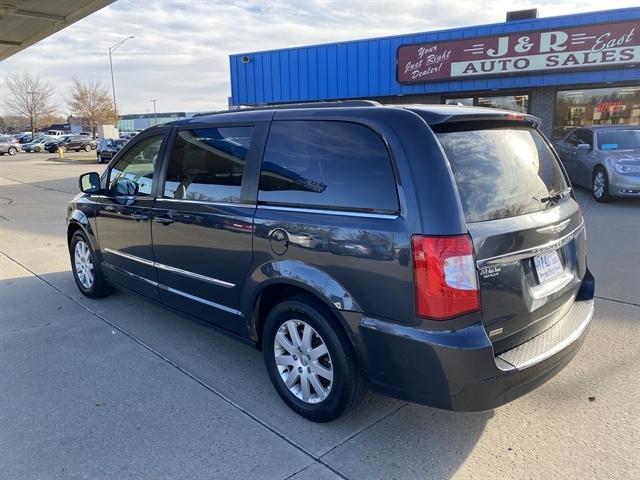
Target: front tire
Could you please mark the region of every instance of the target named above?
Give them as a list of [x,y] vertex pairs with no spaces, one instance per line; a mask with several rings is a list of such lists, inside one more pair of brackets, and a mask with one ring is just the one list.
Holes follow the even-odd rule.
[[85,234],[81,231],[77,231],[73,236],[70,245],[70,252],[72,268],[75,282],[81,292],[86,296],[92,298],[100,298],[111,294],[114,290],[112,286],[106,283],[102,274],[100,267],[96,263],[96,256]]
[[609,202],[611,198],[609,191],[609,183],[608,176],[606,171],[603,167],[599,166],[594,170],[592,178],[592,191],[594,198],[597,202],[604,203]]
[[272,384],[281,398],[292,410],[309,420],[316,422],[326,422],[334,420],[362,399],[365,389],[362,377],[357,367],[354,353],[350,342],[329,310],[309,296],[297,296],[279,304],[270,311],[265,323],[262,342],[264,361]]
[[10,147],[8,150],[8,154],[11,156],[17,154],[17,149],[14,147]]

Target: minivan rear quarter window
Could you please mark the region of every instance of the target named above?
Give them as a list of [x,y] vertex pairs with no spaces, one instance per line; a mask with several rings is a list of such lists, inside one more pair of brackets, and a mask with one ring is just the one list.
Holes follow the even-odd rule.
[[477,123],[436,128],[436,134],[452,168],[467,222],[475,222],[505,218],[540,211],[552,206],[552,203],[544,200],[549,196],[566,190],[567,184],[562,171],[553,153],[538,131],[532,128],[508,125],[484,128]]
[[398,212],[398,200],[395,179],[389,153],[381,137],[368,127],[355,123],[336,121],[275,121],[271,127],[262,166],[258,199],[260,203],[387,213]]

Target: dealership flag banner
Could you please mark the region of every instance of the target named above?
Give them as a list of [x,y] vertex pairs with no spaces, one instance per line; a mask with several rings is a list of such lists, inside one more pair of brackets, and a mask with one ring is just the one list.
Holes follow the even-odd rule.
[[397,81],[402,84],[422,83],[439,80],[472,78],[536,72],[565,71],[622,65],[632,65],[640,63],[640,25],[634,21],[540,31],[442,42],[405,45],[399,47],[397,53]]

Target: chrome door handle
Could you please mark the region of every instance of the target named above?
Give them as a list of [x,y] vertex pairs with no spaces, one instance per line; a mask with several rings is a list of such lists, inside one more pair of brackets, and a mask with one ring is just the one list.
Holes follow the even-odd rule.
[[155,216],[153,219],[154,222],[166,225],[173,223],[173,218],[167,215],[163,215],[159,216]]

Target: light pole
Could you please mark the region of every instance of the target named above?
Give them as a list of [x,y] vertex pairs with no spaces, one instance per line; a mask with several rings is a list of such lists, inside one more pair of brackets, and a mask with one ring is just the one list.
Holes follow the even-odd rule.
[[35,140],[34,122],[35,118],[36,110],[34,98],[34,96],[36,92],[32,91],[28,91],[27,94],[31,96],[31,102],[29,111],[30,113],[30,118],[31,134],[32,134],[31,141]]
[[133,36],[128,36],[119,42],[110,47],[109,48],[109,56],[110,68],[112,88],[113,99],[114,105],[114,109],[116,116],[116,124],[117,126],[118,114],[116,100],[115,89],[113,69],[112,60],[112,53],[120,47],[123,43],[129,39],[136,38]]
[[156,125],[158,124],[157,120],[156,103],[157,101],[158,100],[154,99],[149,100],[153,103],[154,109],[154,125]]

